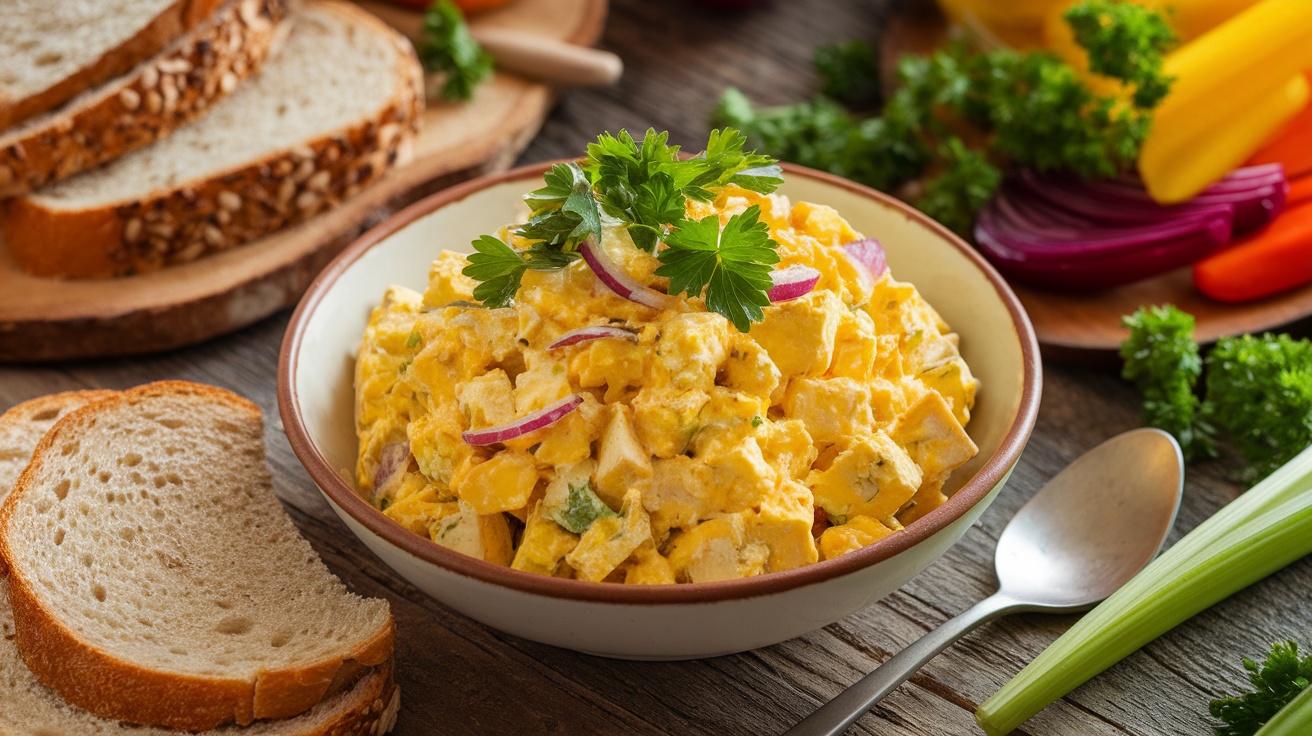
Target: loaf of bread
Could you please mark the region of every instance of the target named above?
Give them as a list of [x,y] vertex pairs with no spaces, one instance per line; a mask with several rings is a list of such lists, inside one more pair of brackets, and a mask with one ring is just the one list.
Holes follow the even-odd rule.
[[103,3],[85,0],[7,0],[0,16],[0,130],[34,115],[54,108],[92,86],[123,73],[158,52],[213,13],[220,0],[122,0],[108,13]]
[[422,70],[409,41],[355,5],[337,0],[321,0],[306,4],[289,19],[290,35],[261,71],[203,116],[156,144],[127,155],[109,165],[9,202],[2,222],[10,257],[23,269],[37,276],[92,278],[143,272],[239,245],[305,220],[353,195],[407,155],[422,112]]
[[[239,81],[256,71],[275,43],[279,21],[286,15],[289,0],[226,0],[204,20],[149,59],[81,93],[61,107],[42,113],[10,128],[0,125],[0,199],[24,193],[96,166],[162,138],[179,125],[197,116],[219,99],[237,89]],[[104,4],[79,0],[75,4],[91,7],[97,14],[105,14]],[[43,2],[43,6],[65,6],[66,2]]]
[[[263,459],[263,424],[258,407],[224,390],[182,382],[161,382],[109,396],[66,415],[40,440],[14,489],[0,509],[0,555],[8,564],[7,592],[12,611],[12,642],[33,675],[59,698],[100,718],[195,731],[316,712],[323,723],[340,721],[334,712],[371,727],[389,725],[393,623],[386,602],[351,595],[299,534],[274,495]],[[28,698],[50,700],[50,693],[27,685],[14,686]],[[56,705],[46,711],[91,717]],[[314,729],[268,731],[272,733],[314,733]]]

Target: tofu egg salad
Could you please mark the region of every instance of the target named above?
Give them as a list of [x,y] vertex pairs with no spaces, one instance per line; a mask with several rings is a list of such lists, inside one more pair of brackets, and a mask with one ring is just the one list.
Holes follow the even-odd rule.
[[424,293],[393,285],[369,318],[358,357],[355,378],[359,492],[392,520],[434,542],[483,560],[542,575],[630,584],[698,583],[759,575],[832,559],[895,533],[943,503],[947,477],[978,452],[965,431],[979,384],[958,352],[958,338],[912,285],[894,280],[878,243],[855,232],[833,208],[774,195],[783,175],[773,159],[743,150],[743,135],[715,130],[699,156],[682,158],[663,134],[600,136],[582,161],[556,164],[544,175],[544,186],[526,195],[524,220],[474,241],[472,254],[437,253]]

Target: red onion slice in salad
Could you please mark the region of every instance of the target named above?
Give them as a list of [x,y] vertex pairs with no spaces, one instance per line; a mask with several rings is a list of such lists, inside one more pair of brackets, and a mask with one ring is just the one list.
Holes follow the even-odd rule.
[[790,300],[803,296],[813,290],[820,277],[820,272],[813,268],[801,265],[793,265],[786,268],[771,272],[771,279],[774,285],[767,291],[767,296],[772,303]]
[[671,308],[672,297],[657,292],[637,282],[621,267],[609,258],[604,249],[593,236],[589,235],[579,246],[579,251],[591,269],[600,281],[616,294],[633,302],[659,310]]
[[384,446],[380,454],[379,464],[373,475],[373,496],[376,500],[393,485],[400,482],[410,463],[411,457],[409,442],[395,442]]
[[606,337],[630,340],[636,340],[635,333],[621,328],[605,326],[594,326],[573,330],[565,333],[547,347],[548,351]]
[[872,237],[847,243],[842,246],[843,252],[867,270],[873,279],[878,280],[887,269],[886,256],[881,244]]
[[552,425],[575,410],[584,400],[582,394],[572,394],[542,409],[506,424],[482,429],[462,432],[462,438],[467,444],[479,446],[494,444],[517,438],[529,433]]

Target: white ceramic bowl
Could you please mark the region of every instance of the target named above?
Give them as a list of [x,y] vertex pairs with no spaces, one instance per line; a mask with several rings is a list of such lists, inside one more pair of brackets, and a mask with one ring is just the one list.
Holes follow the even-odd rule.
[[403,529],[356,494],[350,470],[356,464],[352,383],[354,359],[369,313],[392,283],[423,290],[431,261],[442,248],[468,252],[470,241],[514,219],[521,195],[541,185],[544,163],[458,185],[421,201],[368,232],[324,269],[296,310],[283,343],[279,371],[279,407],[291,445],[339,517],[384,562],[432,597],[483,623],[524,638],[599,655],[640,659],[682,659],[727,654],[776,643],[827,625],[888,595],[945,552],[985,510],[1004,484],[1032,430],[1040,398],[1041,375],[1036,340],[1024,309],[1000,277],[969,247],[944,228],[892,198],[834,176],[796,167],[785,167],[784,195],[834,207],[859,231],[882,242],[895,277],[913,282],[961,336],[961,351],[982,385],[968,431],[981,450],[976,458],[952,476],[949,502],[899,532],[856,552],[802,568],[740,580],[669,586],[630,586],[559,579],[521,572],[462,555]]

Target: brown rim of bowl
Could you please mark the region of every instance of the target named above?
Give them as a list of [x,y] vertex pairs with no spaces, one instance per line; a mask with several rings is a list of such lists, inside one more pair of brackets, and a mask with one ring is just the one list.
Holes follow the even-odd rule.
[[342,273],[371,248],[424,215],[488,187],[519,179],[541,176],[554,162],[545,162],[475,179],[435,193],[411,205],[370,230],[340,253],[312,283],[292,316],[281,347],[278,372],[278,405],[287,436],[299,460],[331,502],[377,536],[415,557],[454,573],[526,593],[551,597],[620,604],[688,604],[756,597],[826,581],[888,559],[940,531],[986,497],[1018,460],[1035,423],[1041,394],[1039,351],[1033,328],[1017,297],[1002,278],[974,249],[930,217],[883,193],[827,173],[783,163],[788,174],[815,179],[867,197],[899,211],[946,240],[984,273],[1011,315],[1022,352],[1024,381],[1016,417],[996,453],[944,504],[907,527],[860,550],[795,569],[737,580],[657,586],[633,586],[548,577],[500,566],[445,548],[400,526],[365,501],[334,470],[307,435],[293,381],[299,348],[307,319]]

